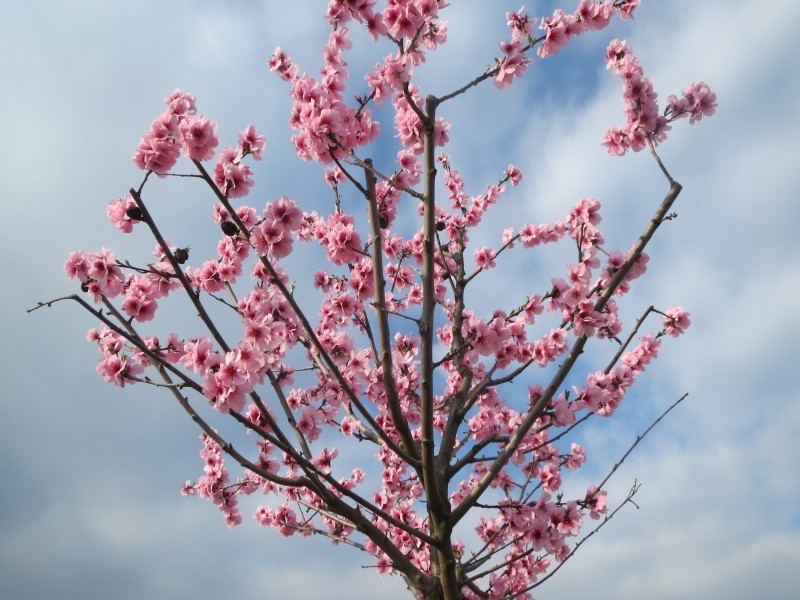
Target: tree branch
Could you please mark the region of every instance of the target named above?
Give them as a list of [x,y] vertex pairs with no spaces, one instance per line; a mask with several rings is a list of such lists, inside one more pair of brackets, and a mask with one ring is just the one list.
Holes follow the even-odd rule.
[[380,351],[380,362],[387,403],[393,424],[409,454],[419,466],[420,457],[406,419],[403,414],[394,376],[391,349],[391,334],[385,302],[385,282],[383,274],[383,244],[376,197],[376,178],[371,169],[372,165],[371,159],[366,159],[364,171],[366,182],[365,197],[367,204],[372,236],[372,253],[374,296],[374,307],[377,321]]

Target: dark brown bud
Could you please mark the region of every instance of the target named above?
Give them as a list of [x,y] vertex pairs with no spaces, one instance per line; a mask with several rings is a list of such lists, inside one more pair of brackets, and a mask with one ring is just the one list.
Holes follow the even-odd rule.
[[184,264],[188,260],[189,256],[189,247],[185,248],[178,248],[174,253],[174,258],[178,264]]
[[436,227],[437,231],[441,232],[442,231],[446,228],[446,225],[444,221],[439,221],[436,223]]
[[89,288],[88,283],[86,282],[82,282],[80,287],[81,291],[85,293],[88,292]]
[[389,218],[385,214],[381,214],[378,219],[380,228],[383,229],[387,229],[389,225]]
[[225,221],[221,224],[221,228],[224,234],[230,236],[234,236],[238,231],[236,224],[230,221]]
[[144,214],[142,210],[137,206],[131,206],[126,210],[126,214],[129,219],[137,221],[141,221],[144,220]]

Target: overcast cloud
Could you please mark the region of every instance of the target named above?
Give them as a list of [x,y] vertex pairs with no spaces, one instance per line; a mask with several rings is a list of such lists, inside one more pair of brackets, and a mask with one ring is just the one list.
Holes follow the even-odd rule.
[[[617,248],[626,249],[666,192],[667,185],[650,156],[643,154],[612,160],[598,143],[604,129],[623,120],[619,80],[604,70],[603,50],[611,37],[627,37],[663,100],[695,80],[705,80],[719,96],[718,114],[694,126],[676,123],[661,157],[684,189],[675,207],[680,216],[663,228],[652,248],[650,270],[626,301],[630,322],[639,306],[681,304],[693,314],[689,335],[664,344],[662,355],[612,421],[598,420],[582,434],[592,461],[571,485],[586,485],[613,463],[655,416],[685,391],[691,395],[638,449],[609,484],[611,500],[621,500],[635,479],[642,483],[637,510],[628,507],[582,549],[557,576],[538,589],[537,598],[708,599],[795,598],[800,580],[800,467],[795,452],[800,424],[796,345],[800,327],[794,313],[800,288],[800,148],[797,110],[800,105],[800,4],[791,0],[755,3],[742,0],[645,0],[633,20],[582,38],[553,60],[535,62],[523,84],[501,92],[489,84],[443,107],[440,113],[454,123],[449,151],[472,193],[479,193],[512,161],[524,171],[523,185],[509,192],[479,235],[495,247],[504,226],[562,218],[579,197],[594,196],[604,204],[604,234]],[[6,277],[0,308],[4,344],[0,421],[0,597],[7,600],[184,598],[215,599],[406,598],[401,580],[377,577],[366,555],[319,540],[287,539],[258,527],[246,512],[244,525],[229,531],[211,504],[179,496],[180,485],[202,472],[196,429],[168,396],[138,388],[121,390],[100,382],[94,371],[97,350],[82,339],[94,322],[76,306],[61,305],[26,316],[26,307],[73,290],[61,267],[69,251],[109,246],[122,255],[151,252],[152,242],[120,235],[105,218],[105,205],[141,179],[128,157],[173,88],[196,94],[200,112],[218,121],[222,146],[251,122],[268,137],[268,158],[256,170],[258,199],[289,195],[305,206],[326,197],[319,167],[294,159],[289,141],[287,86],[265,68],[265,60],[279,44],[309,73],[317,73],[326,32],[323,0],[304,2],[179,0],[127,2],[29,0],[0,6],[0,62],[4,82],[0,102],[0,144],[4,177],[4,217],[0,222]],[[450,42],[418,72],[425,92],[443,93],[481,73],[506,35],[504,14],[518,3],[450,0]],[[216,237],[203,192],[184,182],[162,182],[172,208],[171,234],[176,240],[206,231]],[[550,277],[563,267],[563,256],[543,254],[537,266],[524,261],[495,276],[505,293],[525,296],[531,274]],[[360,33],[347,59],[356,78],[381,58]],[[526,3],[531,14],[545,15],[556,3]],[[488,311],[496,298],[475,299]]]

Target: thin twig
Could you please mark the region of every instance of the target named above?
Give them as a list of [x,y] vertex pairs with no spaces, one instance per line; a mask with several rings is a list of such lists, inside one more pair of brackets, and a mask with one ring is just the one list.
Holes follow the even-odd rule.
[[565,563],[576,553],[579,547],[594,535],[616,515],[626,504],[630,503],[638,507],[633,500],[633,498],[641,486],[635,482],[625,499],[613,512],[608,515],[589,533],[579,541],[576,544],[567,556],[549,573],[544,577],[532,585],[512,596],[508,596],[509,600],[519,596],[542,584],[549,579],[562,568]]
[[597,487],[598,490],[601,490],[612,476],[636,447],[644,438],[664,417],[684,400],[689,395],[686,392],[671,405],[657,418],[650,425],[644,432],[637,436],[636,440],[618,462],[615,464],[607,475]]

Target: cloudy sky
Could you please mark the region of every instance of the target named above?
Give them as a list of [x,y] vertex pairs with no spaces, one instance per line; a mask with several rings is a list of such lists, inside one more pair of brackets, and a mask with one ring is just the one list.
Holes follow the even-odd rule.
[[[800,4],[791,0],[769,0],[758,5],[742,0],[645,0],[635,19],[581,39],[555,58],[532,66],[524,83],[502,92],[489,85],[443,107],[440,113],[454,123],[449,151],[472,193],[480,193],[511,161],[522,168],[526,178],[495,210],[487,241],[520,218],[540,222],[561,218],[579,197],[594,196],[604,204],[606,238],[625,249],[666,192],[666,183],[649,155],[610,159],[598,144],[603,130],[622,121],[619,81],[606,72],[601,58],[611,37],[627,37],[663,99],[698,78],[707,82],[720,98],[718,114],[694,127],[678,122],[661,156],[684,190],[675,206],[680,217],[662,229],[651,251],[651,266],[625,307],[683,305],[693,314],[690,334],[668,344],[615,420],[594,423],[583,435],[591,458],[586,478],[609,467],[656,415],[685,391],[691,396],[639,448],[609,484],[611,498],[621,499],[635,479],[642,484],[637,509],[627,508],[538,591],[538,599],[592,596],[617,599],[786,598],[797,592],[800,557],[800,466],[795,455],[800,418],[796,349],[800,326],[794,314],[800,289],[800,148],[797,109],[800,104]],[[10,600],[58,598],[298,598],[405,598],[400,580],[379,579],[362,554],[318,540],[287,540],[246,518],[243,526],[229,531],[211,505],[179,496],[179,485],[201,473],[197,433],[170,397],[151,389],[116,389],[100,381],[94,371],[97,350],[82,339],[93,322],[75,306],[63,305],[25,315],[37,301],[73,292],[61,269],[69,250],[109,248],[141,258],[154,244],[120,235],[105,218],[105,205],[141,180],[129,157],[166,95],[178,87],[197,95],[200,111],[218,121],[223,145],[251,122],[268,136],[268,158],[257,170],[257,194],[266,201],[285,194],[313,207],[325,193],[319,167],[294,159],[289,143],[287,87],[266,69],[265,60],[279,44],[309,73],[317,73],[326,29],[323,0],[302,2],[192,0],[122,2],[29,0],[0,6],[0,61],[4,82],[0,103],[0,149],[5,177],[1,244],[8,261],[0,311],[4,344],[0,422],[0,597]],[[517,3],[453,0],[446,14],[451,40],[418,74],[423,91],[441,95],[483,71],[506,36],[504,13]],[[207,198],[184,182],[163,183],[175,239],[209,232]],[[527,276],[552,274],[559,257],[543,257],[537,268],[518,264],[500,284],[521,290]],[[379,50],[366,41],[346,56],[356,77],[380,58]],[[551,12],[554,2],[527,2],[537,17]]]

